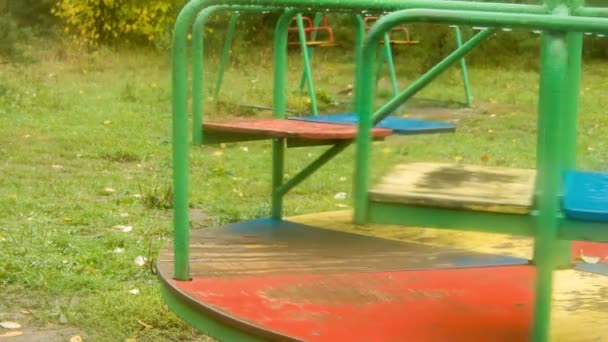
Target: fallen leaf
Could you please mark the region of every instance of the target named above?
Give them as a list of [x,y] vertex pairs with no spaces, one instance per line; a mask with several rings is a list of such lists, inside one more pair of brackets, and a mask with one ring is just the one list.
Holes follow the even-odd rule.
[[23,332],[19,331],[10,331],[12,332],[8,332],[4,334],[2,334],[1,333],[0,338],[5,337],[14,337],[23,335]]
[[138,341],[134,338],[128,338],[124,341],[127,342],[136,342]]
[[73,221],[72,218],[68,217],[64,217],[63,220],[64,222],[68,223]]
[[494,133],[494,130],[492,129],[488,129],[488,131],[486,132],[490,133]]
[[82,342],[83,340],[81,336],[77,335],[73,336],[72,336],[69,341],[72,342]]
[[153,327],[153,326],[146,323],[140,320],[137,321],[137,322],[144,327],[148,329],[154,328]]
[[141,266],[145,265],[148,259],[142,256],[137,256],[134,261],[136,265]]
[[110,187],[107,187],[103,190],[107,193],[114,193],[115,191],[116,190]]
[[585,263],[590,264],[598,264],[601,258],[599,257],[588,256],[584,255],[583,250],[580,250],[579,256],[581,260]]
[[339,192],[334,195],[334,199],[341,200],[342,200],[346,199],[347,195],[345,192]]
[[20,310],[20,313],[26,315],[31,315],[32,313],[31,311],[24,309]]
[[112,121],[110,120],[106,120],[102,123],[105,125],[109,125],[112,124]]
[[0,322],[0,327],[7,329],[18,329],[22,327],[20,323],[8,321],[3,321],[5,322]]
[[244,146],[240,148],[242,149],[241,150],[245,152],[248,152],[249,151],[248,147]]
[[219,151],[216,151],[211,155],[215,156],[219,156],[223,155],[223,152],[218,150]]
[[128,291],[130,292],[129,293],[133,295],[138,295],[139,293],[139,289],[132,289]]
[[53,164],[52,167],[52,168],[56,170],[60,170],[64,168],[63,167],[62,165]]
[[481,160],[485,162],[489,161],[490,159],[490,157],[486,154],[485,154],[481,156]]

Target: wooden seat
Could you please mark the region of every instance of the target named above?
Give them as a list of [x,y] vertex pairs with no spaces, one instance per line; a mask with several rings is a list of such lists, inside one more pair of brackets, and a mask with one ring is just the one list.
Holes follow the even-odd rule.
[[375,202],[407,204],[503,213],[526,214],[530,212],[533,205],[534,186],[536,171],[532,170],[430,163],[414,163],[412,164],[399,165],[371,190],[369,196],[370,200]]
[[[211,143],[235,141],[244,141],[277,138],[283,138],[301,140],[326,141],[337,141],[352,140],[356,138],[357,132],[357,126],[344,124],[325,123],[280,119],[256,119],[252,120],[242,120],[218,123],[203,123],[203,135],[206,143]],[[372,132],[373,138],[382,138],[393,134],[392,130],[380,128],[373,128]]]

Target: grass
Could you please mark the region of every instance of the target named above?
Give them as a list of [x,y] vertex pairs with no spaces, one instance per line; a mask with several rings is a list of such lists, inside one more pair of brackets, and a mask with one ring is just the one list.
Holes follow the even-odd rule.
[[[24,66],[2,65],[0,82],[0,206],[0,313],[10,314],[26,308],[34,314],[28,324],[43,327],[75,327],[89,341],[117,341],[132,338],[145,341],[194,340],[204,338],[168,311],[161,301],[158,282],[151,266],[160,248],[171,239],[170,85],[169,59],[150,52],[100,52],[82,55],[53,47],[37,55],[38,62]],[[458,134],[391,138],[375,148],[375,178],[400,161],[426,160],[534,168],[535,114],[538,74],[521,63],[507,66],[471,65],[471,79],[476,103],[498,104],[479,114],[450,117],[458,123]],[[191,206],[207,215],[206,226],[268,215],[269,209],[270,169],[270,144],[258,142],[192,148],[192,187]],[[605,133],[608,128],[608,117],[604,112],[608,102],[603,84],[608,72],[605,63],[591,61],[585,65],[581,101],[579,159],[581,169],[608,170]],[[238,112],[256,116],[270,113],[241,109],[239,103],[270,105],[272,93],[268,50],[250,51],[247,64],[228,70],[220,103],[208,102],[211,117],[225,117]],[[351,195],[353,152],[352,147],[287,196],[285,206],[287,215],[339,209],[350,205],[350,196],[343,200],[333,198],[338,191]],[[347,58],[330,51],[315,54],[314,71],[319,92],[323,94],[322,111],[346,110],[352,98],[335,94],[352,83],[352,65]],[[419,97],[461,101],[462,93],[459,71],[453,68],[421,93]],[[320,148],[290,149],[286,172],[293,175],[324,149]],[[297,93],[300,66],[296,61],[290,65],[289,109],[306,110],[306,96]],[[405,84],[422,71],[415,61],[398,64],[400,80]],[[147,257],[148,263],[139,267],[134,261],[139,256]],[[205,75],[209,81],[214,77],[213,68]]]

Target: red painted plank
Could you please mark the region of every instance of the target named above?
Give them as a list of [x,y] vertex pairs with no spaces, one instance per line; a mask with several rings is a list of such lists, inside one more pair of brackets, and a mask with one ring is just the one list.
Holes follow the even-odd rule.
[[176,286],[196,299],[229,315],[267,329],[308,341],[522,341],[527,339],[531,325],[533,294],[534,268],[529,265],[470,269],[361,273],[252,276],[220,278],[201,278],[188,282],[173,282]]
[[[206,130],[244,134],[259,135],[280,138],[292,138],[316,140],[328,140],[332,139],[341,140],[350,140],[355,138],[357,134],[357,126],[292,120],[280,119],[256,119],[252,120],[243,120],[220,123],[205,123],[202,127]],[[393,134],[392,130],[377,128],[372,129],[373,137],[385,137]]]

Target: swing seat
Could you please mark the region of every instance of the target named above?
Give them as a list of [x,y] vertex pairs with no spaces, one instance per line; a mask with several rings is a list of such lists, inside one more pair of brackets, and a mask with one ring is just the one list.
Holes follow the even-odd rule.
[[601,222],[608,222],[608,174],[604,173],[573,171],[575,172],[567,172],[564,177],[564,195],[562,203],[563,209],[567,217],[577,220]]
[[[304,25],[304,32],[306,39],[306,45],[309,47],[334,47],[338,45],[335,41],[333,29],[328,23],[327,16],[323,16],[322,22],[320,26],[315,27],[313,21],[310,17],[302,17]],[[299,28],[297,26],[297,19],[295,16],[292,20],[292,23],[288,29],[288,32],[297,33],[299,32]],[[318,40],[314,36],[314,32],[325,32],[327,35],[327,39],[323,40]],[[289,46],[300,46],[299,38],[295,40],[290,40],[288,43]],[[295,21],[296,26],[292,26]]]
[[[419,41],[413,40],[411,38],[409,30],[406,25],[399,25],[399,26],[392,28],[388,34],[389,38],[389,44],[393,46],[402,45],[414,45],[419,44]],[[373,23],[377,21],[378,17],[371,16],[364,19],[366,31],[370,29]],[[392,38],[391,34],[396,33],[403,33],[403,39]],[[380,40],[380,44],[385,44],[384,39]]]
[[[321,144],[331,144],[339,141],[354,140],[357,135],[357,127],[353,125],[347,125],[331,123],[312,122],[281,119],[253,119],[249,120],[240,120],[218,123],[203,123],[203,130],[204,143],[209,144],[225,142],[248,141],[278,138],[285,138],[293,142],[312,141]],[[380,139],[392,135],[392,131],[388,129],[378,128],[374,128],[371,133],[375,139]]]
[[398,165],[369,192],[369,199],[374,202],[445,208],[511,214],[519,214],[524,215],[530,213],[533,207],[534,189],[536,170],[519,169],[465,165],[458,165],[434,163],[413,163]]
[[[455,132],[455,127],[453,124],[433,121],[403,118],[392,116],[388,116],[377,124],[376,127],[391,130],[398,135],[426,134],[435,133],[440,133]],[[290,117],[287,119],[315,122],[341,124],[356,125],[358,121],[358,117],[356,113],[345,113],[339,114],[313,116],[306,116],[300,117],[296,116]]]

